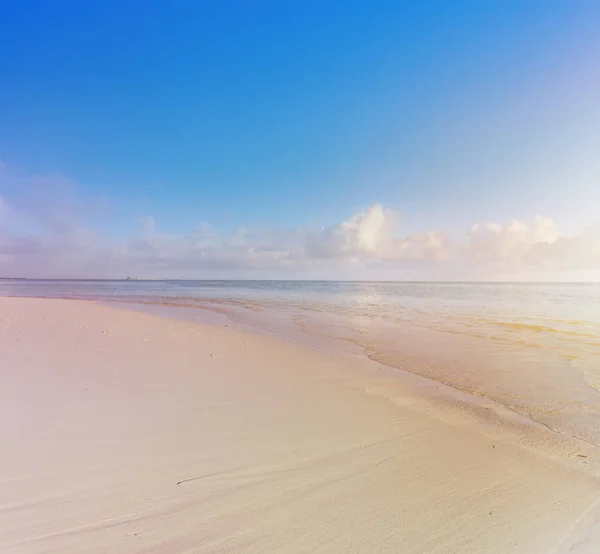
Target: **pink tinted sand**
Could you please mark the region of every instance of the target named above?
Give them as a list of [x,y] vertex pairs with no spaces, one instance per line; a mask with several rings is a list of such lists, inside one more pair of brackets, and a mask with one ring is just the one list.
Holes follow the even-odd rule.
[[238,330],[171,320],[85,302],[0,298],[0,552],[9,554],[68,553],[301,552],[524,553],[580,551],[573,533],[594,514],[600,486],[591,468],[591,454],[584,449],[498,423],[501,413],[487,419],[476,411],[420,395],[418,388],[391,376],[379,376],[356,363]]

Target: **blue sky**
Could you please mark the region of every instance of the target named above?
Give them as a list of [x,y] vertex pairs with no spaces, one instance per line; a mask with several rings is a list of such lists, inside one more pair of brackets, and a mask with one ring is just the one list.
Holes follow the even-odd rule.
[[18,224],[12,216],[11,235],[51,235],[40,212],[49,204],[54,215],[63,203],[87,208],[64,217],[79,220],[76,228],[115,241],[139,238],[141,218],[152,217],[155,232],[183,238],[200,225],[209,223],[231,238],[242,228],[293,234],[307,227],[333,228],[378,203],[402,216],[392,236],[442,231],[456,238],[477,222],[532,222],[536,214],[551,218],[569,236],[600,220],[600,38],[600,3],[593,1],[330,1],[35,2],[26,0],[3,6],[0,29],[0,154],[4,168],[0,196],[14,214],[28,212]]

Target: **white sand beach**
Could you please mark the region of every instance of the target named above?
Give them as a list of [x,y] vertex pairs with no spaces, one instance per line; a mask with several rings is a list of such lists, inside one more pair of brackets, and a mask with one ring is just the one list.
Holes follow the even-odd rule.
[[197,324],[81,301],[0,298],[0,551],[4,554],[248,553],[277,552],[312,553],[500,553],[593,552],[582,537],[600,497],[593,450],[557,437],[544,429],[522,427],[487,405],[471,407],[456,400],[438,398],[417,384],[357,360],[351,363],[301,346],[228,327]]

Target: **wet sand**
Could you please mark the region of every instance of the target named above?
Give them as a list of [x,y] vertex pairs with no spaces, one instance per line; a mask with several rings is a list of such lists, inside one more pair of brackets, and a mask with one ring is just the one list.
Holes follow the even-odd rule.
[[0,298],[0,549],[8,554],[43,553],[326,552],[493,553],[593,552],[599,493],[595,449],[514,417],[492,403],[454,394],[433,382],[416,380],[358,358],[344,358],[234,328],[173,320],[81,301]]

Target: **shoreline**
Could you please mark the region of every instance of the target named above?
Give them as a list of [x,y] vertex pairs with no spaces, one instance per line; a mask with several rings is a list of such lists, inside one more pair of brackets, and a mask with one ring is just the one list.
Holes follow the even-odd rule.
[[[130,477],[140,453],[157,444],[171,444],[174,450],[155,453],[146,477],[161,475],[160,467],[182,478],[175,487],[193,486],[202,488],[202,495],[222,494],[226,490],[238,499],[206,513],[189,497],[182,503],[179,492],[155,491],[166,507],[175,502],[180,507],[151,517],[173,519],[173,530],[125,552],[183,552],[181,542],[169,550],[164,544],[184,534],[199,551],[216,551],[231,540],[232,511],[250,500],[266,512],[263,526],[250,513],[242,527],[247,533],[257,525],[263,530],[253,538],[260,545],[284,549],[300,545],[298,551],[314,551],[317,544],[333,545],[338,539],[319,526],[319,537],[300,535],[293,543],[278,533],[276,512],[268,507],[274,493],[281,502],[277,509],[298,515],[322,508],[324,490],[334,490],[340,499],[386,484],[377,497],[368,496],[371,511],[337,515],[348,524],[347,534],[369,551],[381,540],[390,547],[404,540],[405,552],[464,552],[459,546],[482,540],[483,552],[559,551],[580,521],[593,520],[600,494],[597,461],[589,446],[510,420],[498,407],[485,402],[474,406],[459,398],[440,396],[440,385],[432,381],[424,386],[423,378],[397,369],[382,370],[383,365],[356,357],[343,360],[290,342],[254,335],[233,326],[199,324],[85,301],[0,298],[4,323],[0,352],[10,369],[4,376],[29,402],[8,405],[9,416],[1,430],[14,447],[2,474],[16,473],[36,462],[31,456],[42,447],[15,432],[14,422],[35,435],[45,428],[33,406],[53,391],[73,404],[74,410],[64,414],[58,405],[51,432],[72,452],[74,435],[99,453],[94,436],[102,443],[127,440],[138,453],[123,460],[124,469],[115,469],[114,463],[102,453],[100,459],[113,470],[93,469],[102,475],[102,485]],[[12,520],[13,542],[0,540],[7,552],[36,552],[27,533],[44,542],[47,552],[102,552],[102,548],[76,550],[72,531],[64,532],[65,521],[54,521],[55,531],[48,536],[21,527]],[[221,523],[229,530],[218,535],[217,544],[205,545],[204,536],[193,531],[187,516],[209,522],[211,513],[226,513]],[[429,495],[427,518],[435,513],[448,536],[424,551],[421,527],[437,536],[431,525],[421,520],[416,507]],[[286,476],[299,460],[320,460],[318,468],[300,471],[304,477],[298,483],[294,471],[280,480],[281,490],[265,482],[256,490],[254,472]],[[89,405],[105,409],[114,401],[117,418],[109,424],[82,402],[74,383],[87,384]],[[12,499],[1,498],[1,507],[10,513],[20,502],[26,474],[12,479]],[[211,467],[243,481],[245,486],[232,492],[232,484],[211,476]],[[354,527],[365,518],[379,531],[379,536],[357,536]],[[306,482],[313,484],[312,493],[301,502],[284,500],[290,490],[302,491]],[[489,514],[473,507],[483,501],[473,488],[492,491]],[[125,502],[122,491],[112,489],[106,513],[121,512],[115,507]],[[37,498],[44,490],[47,495],[57,483],[43,482],[27,492]],[[196,433],[210,437],[209,458],[198,449]],[[212,413],[219,428],[190,418],[191,414]],[[404,524],[393,533],[388,522],[401,506]],[[26,501],[32,520],[45,511],[36,502]],[[54,453],[76,472],[91,468]],[[81,430],[71,416],[78,413],[93,426]],[[53,379],[40,373],[40,364],[53,363]],[[227,436],[236,436],[241,442],[236,457]],[[110,376],[100,373],[104,388],[97,386],[98,372],[109,367],[115,370]],[[85,537],[96,532],[88,520],[82,523]],[[92,363],[94,371],[77,371],[78,363]],[[254,422],[250,427],[234,412],[240,410]],[[445,503],[453,516],[447,519],[438,512]],[[50,473],[65,470],[59,463],[50,464]],[[137,525],[119,518],[117,528]],[[502,521],[493,523],[494,509],[502,513]],[[126,545],[115,530],[113,544]],[[53,492],[64,502],[65,487]],[[142,414],[131,413],[131,398]],[[255,551],[238,544],[232,551]],[[80,508],[88,506],[82,497],[74,503]],[[89,488],[90,474],[78,484]],[[23,366],[30,375],[22,376],[15,370]],[[515,545],[503,539],[519,535]],[[152,409],[155,402],[165,421]],[[187,514],[183,519],[176,515],[180,509]],[[447,456],[439,461],[440,448]],[[461,479],[470,467],[469,479]]]
[[[164,312],[178,318],[211,322],[214,314],[224,314],[239,328],[335,353],[341,351],[370,358],[375,363],[437,382],[479,400],[485,398],[560,435],[569,436],[596,446],[600,445],[600,432],[597,425],[600,409],[595,358],[600,352],[586,350],[590,345],[569,343],[569,356],[561,348],[563,338],[550,333],[546,339],[554,341],[552,348],[521,330],[521,324],[509,325],[513,338],[487,337],[486,332],[480,335],[477,327],[485,318],[475,317],[470,334],[465,335],[458,329],[437,328],[430,323],[420,322],[418,313],[389,322],[377,316],[372,319],[352,316],[352,310],[345,316],[336,309],[331,312],[316,305],[278,299],[264,300],[221,297],[220,293],[206,297],[190,295],[183,289],[180,296],[161,296],[160,290],[139,298],[119,298],[114,292],[98,290],[93,296],[88,291],[70,295],[67,289],[51,293],[70,299],[94,300],[149,313]],[[501,318],[497,323],[505,328],[507,324]],[[538,332],[538,326],[533,326],[529,332]],[[30,290],[30,297],[39,296]]]
[[[212,327],[230,327],[234,331],[278,341],[283,341],[301,349],[307,348],[331,357],[339,363],[352,363],[358,365],[360,377],[355,380],[362,383],[362,377],[371,384],[379,382],[373,387],[363,389],[366,394],[376,394],[392,402],[398,402],[398,388],[426,402],[421,408],[428,410],[437,418],[452,425],[452,412],[468,413],[475,419],[481,433],[496,438],[499,431],[503,438],[533,452],[541,452],[557,461],[581,469],[580,464],[570,464],[569,455],[570,450],[580,450],[585,453],[586,465],[585,471],[600,479],[600,446],[579,436],[566,434],[530,417],[495,399],[471,390],[466,390],[418,373],[386,363],[370,355],[366,347],[345,338],[315,335],[299,325],[300,335],[267,328],[238,319],[236,315],[217,305],[193,305],[166,303],[91,300],[74,298],[6,297],[1,298],[31,298],[37,300],[56,300],[97,304],[118,310],[145,314],[163,319],[205,325]],[[302,336],[321,340],[316,343],[303,340]],[[598,460],[591,466],[588,459]],[[346,348],[336,348],[341,342]],[[190,317],[193,313],[198,317]]]
[[[513,408],[494,398],[459,387],[386,362],[369,353],[367,347],[342,337],[323,336],[308,331],[305,326],[299,325],[300,334],[320,341],[316,343],[302,339],[299,335],[266,328],[240,320],[234,314],[215,306],[208,306],[125,301],[123,302],[100,302],[108,306],[145,313],[168,319],[177,319],[181,321],[194,321],[209,325],[220,325],[225,321],[243,332],[291,342],[299,347],[315,349],[327,354],[333,354],[341,360],[346,360],[348,356],[364,358],[365,365],[372,374],[379,375],[382,369],[387,372],[389,377],[403,380],[418,395],[434,398],[448,405],[459,404],[472,408],[476,411],[487,410],[496,413],[498,417],[524,429],[535,428],[543,432],[548,432],[559,441],[571,441],[575,444],[590,446],[600,452],[600,445],[579,436],[566,434]],[[343,344],[345,348],[334,348],[333,344],[338,345]],[[199,314],[199,317],[190,317],[192,313]],[[597,473],[600,478],[600,465]]]
[[584,291],[579,287],[535,286],[529,292],[517,283],[493,290],[483,285],[448,284],[444,285],[389,283],[323,283],[310,285],[280,281],[266,283],[217,281],[187,282],[158,281],[133,284],[35,281],[26,285],[5,286],[0,293],[29,297],[49,297],[137,303],[143,306],[171,306],[192,307],[203,316],[215,312],[226,313],[234,320],[277,338],[291,337],[301,343],[330,350],[352,350],[381,364],[413,373],[475,396],[488,398],[559,433],[600,445],[600,345],[595,338],[600,332],[600,321],[593,307],[600,299],[600,289],[592,285]]
[[[358,362],[359,370],[368,379],[380,380],[386,385],[376,387],[378,394],[392,402],[397,398],[393,392],[397,384],[417,397],[428,402],[428,407],[437,418],[444,419],[448,411],[469,412],[481,425],[480,431],[494,436],[497,431],[511,429],[505,439],[512,441],[529,450],[542,452],[556,460],[569,464],[567,452],[571,449],[585,451],[585,458],[597,459],[596,463],[584,470],[600,479],[600,446],[580,436],[566,434],[515,409],[493,398],[390,364],[371,355],[366,347],[342,337],[323,336],[312,333],[303,326],[298,326],[300,333],[293,333],[267,328],[241,319],[218,304],[194,305],[140,301],[109,301],[72,298],[17,297],[0,297],[1,298],[28,298],[36,300],[56,300],[97,304],[118,310],[145,314],[163,319],[219,327],[223,326],[252,335],[289,343],[301,349],[306,348],[334,358],[338,363]],[[321,340],[315,343],[303,340],[303,336]],[[335,347],[342,344],[344,348]],[[190,317],[193,313],[198,317]],[[366,390],[366,394],[374,394]]]

